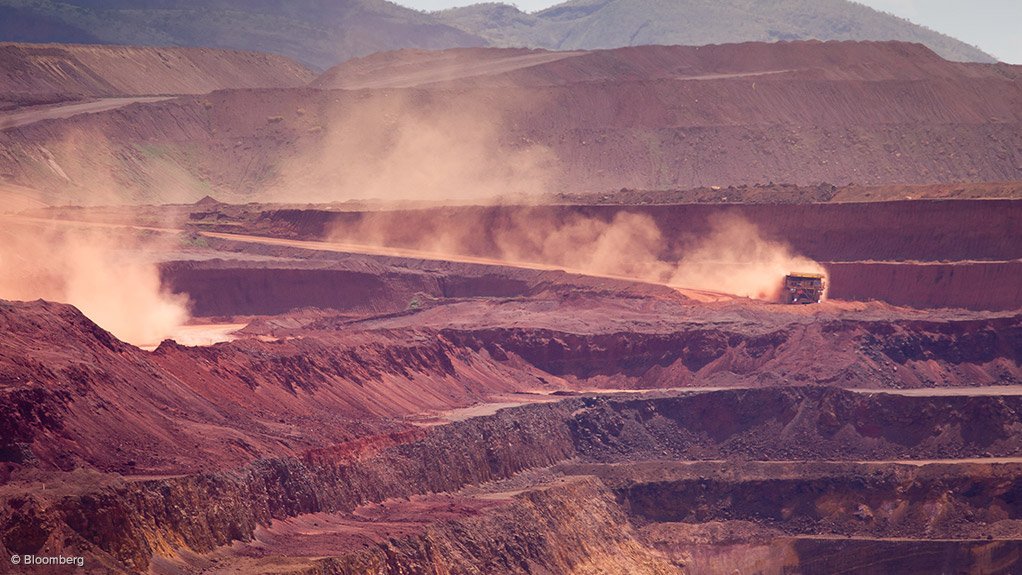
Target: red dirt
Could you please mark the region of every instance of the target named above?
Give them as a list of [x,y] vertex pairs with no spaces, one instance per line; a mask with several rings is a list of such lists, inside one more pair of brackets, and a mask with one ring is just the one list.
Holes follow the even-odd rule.
[[287,261],[268,262],[252,261],[209,261],[168,262],[161,267],[163,282],[172,292],[188,294],[194,314],[209,317],[272,315],[303,308],[317,308],[341,311],[357,316],[405,312],[414,300],[423,306],[437,300],[467,298],[507,298],[536,296],[545,292],[612,293],[682,302],[686,297],[667,287],[606,278],[596,278],[560,272],[486,265],[447,263],[439,261],[343,254],[321,262]]
[[[483,144],[495,158],[530,149],[547,150],[553,162],[542,174],[547,191],[580,192],[753,184],[759,182],[890,184],[1014,181],[1021,177],[1022,83],[1013,67],[947,63],[919,46],[891,43],[789,43],[704,48],[648,47],[596,52],[495,75],[409,89],[232,91],[7,131],[0,140],[4,181],[38,189],[60,185],[84,199],[111,188],[119,201],[194,200],[210,193],[223,198],[343,199],[360,196],[366,190],[337,188],[353,166],[324,155],[324,149],[366,149],[363,130],[342,130],[346,118],[412,130],[423,122],[444,125],[456,118],[470,126],[492,127],[497,136]],[[89,165],[82,165],[67,143],[86,138],[94,151]],[[50,169],[38,146],[49,149],[71,184]],[[97,181],[96,169],[116,177]],[[411,190],[397,190],[398,197],[413,197]]]
[[[39,210],[34,216],[98,221],[65,224],[163,238],[167,246],[144,256],[160,261],[163,287],[188,294],[198,323],[247,324],[227,343],[189,348],[168,340],[150,353],[117,340],[71,306],[45,302],[0,302],[0,571],[13,554],[85,556],[88,570],[115,573],[620,573],[654,575],[699,572],[1016,572],[1022,564],[1022,427],[1021,202],[1017,201],[1022,91],[1015,67],[950,64],[911,44],[808,43],[691,48],[649,47],[573,55],[470,50],[441,54],[406,52],[366,58],[334,73],[366,85],[417,84],[453,74],[449,81],[410,89],[224,91],[33,124],[0,132],[0,179],[53,191],[46,199],[89,198],[101,188],[134,201],[264,193],[314,169],[303,154],[358,134],[339,118],[363,117],[375,127],[413,116],[462,112],[463,102],[490,102],[508,123],[495,156],[538,142],[557,152],[565,177],[587,192],[627,185],[647,190],[691,182],[724,185],[685,192],[704,204],[672,204],[656,192],[623,191],[620,196],[659,205],[625,205],[562,192],[584,204],[366,210],[364,204],[296,209],[203,202],[169,207]],[[828,265],[833,300],[810,306],[788,306],[635,281],[496,262],[499,231],[515,223],[611,222],[622,212],[644,215],[661,229],[654,256],[679,259],[720,214],[740,215],[773,239]],[[368,221],[389,248],[358,253],[323,238]],[[831,187],[815,181],[850,177],[866,183],[1006,180],[1005,184]],[[465,233],[462,261],[427,242],[454,228]],[[1007,200],[846,201],[904,196],[1006,197]],[[739,187],[764,176],[811,185]],[[749,205],[719,205],[733,189]],[[879,298],[918,307],[849,300]]]
[[[2,450],[6,461],[30,462],[47,468],[70,469],[82,465],[132,474],[175,473],[242,464],[256,457],[287,453],[297,454],[314,447],[342,443],[369,433],[405,428],[394,417],[467,405],[491,395],[544,385],[524,366],[502,365],[453,350],[446,342],[410,332],[396,334],[378,333],[273,342],[245,340],[208,348],[184,348],[168,342],[151,354],[119,342],[68,306],[39,303],[4,305],[0,310],[5,336],[0,346],[3,379],[0,400],[5,413]],[[63,334],[55,347],[55,333]]]
[[59,99],[191,94],[200,94],[228,88],[304,87],[312,78],[312,73],[300,65],[283,57],[259,53],[199,48],[173,48],[79,45],[2,43],[0,47],[0,91],[4,102],[37,103]]
[[991,310],[1009,310],[1022,308],[1022,260],[1002,262],[970,262],[909,264],[889,262],[845,262],[825,264],[831,287],[827,297],[848,300],[879,300],[894,304],[925,308],[944,307]]
[[[207,348],[184,348],[168,342],[151,354],[118,342],[69,307],[50,304],[11,304],[2,308],[6,338],[0,343],[5,375],[4,408],[18,416],[5,418],[5,451],[11,461],[34,461],[47,468],[70,469],[79,465],[140,474],[172,473],[240,464],[257,457],[296,453],[395,428],[392,418],[459,407],[507,393],[578,388],[651,388],[702,385],[743,386],[802,382],[862,388],[1018,384],[1022,378],[1016,316],[900,311],[881,306],[848,309],[834,305],[800,309],[738,301],[725,304],[695,304],[678,297],[657,299],[626,291],[614,296],[615,281],[606,280],[601,292],[556,285],[518,299],[427,303],[424,310],[353,322],[351,316],[314,315],[303,321],[271,321],[262,332],[282,340],[268,342],[245,338]],[[64,333],[56,347],[52,333]]]
[[[249,213],[237,220],[226,216],[216,221],[242,225],[262,235],[315,241],[345,230],[373,229],[375,241],[385,246],[414,249],[451,230],[464,230],[470,241],[461,242],[454,250],[460,255],[478,258],[500,258],[499,233],[518,221],[545,222],[555,227],[580,216],[610,223],[619,212],[648,215],[656,224],[663,236],[656,248],[664,261],[673,261],[684,255],[688,246],[706,236],[715,217],[734,214],[754,224],[765,238],[782,241],[798,253],[819,261],[833,274],[831,298],[850,300],[877,300],[917,307],[961,307],[971,309],[1009,310],[1022,308],[1019,277],[1022,254],[1022,202],[1015,200],[919,200],[886,202],[782,205],[770,204],[698,204],[502,207],[466,207],[379,211],[278,210]],[[200,230],[209,218],[201,214],[202,220],[192,220]],[[316,243],[294,244],[316,249]],[[342,249],[323,244],[320,249]]]
[[257,557],[284,553],[302,556],[342,555],[353,549],[363,548],[424,531],[431,524],[476,516],[487,509],[502,504],[497,500],[472,499],[445,495],[419,496],[404,500],[389,500],[356,508],[351,514],[342,515],[324,514],[309,514],[273,523],[268,527],[256,531],[254,540],[231,550],[231,555]]
[[335,229],[355,228],[360,224],[379,232],[391,247],[417,248],[428,234],[471,224],[473,232],[478,231],[465,255],[494,256],[495,229],[508,226],[515,218],[556,223],[568,221],[572,216],[586,216],[609,222],[620,212],[649,215],[663,233],[663,253],[669,253],[683,247],[687,241],[707,235],[715,215],[736,215],[755,224],[765,238],[784,240],[797,252],[819,261],[1004,261],[1022,258],[1022,202],[1011,200],[951,200],[947,201],[901,201],[860,203],[780,205],[772,204],[746,204],[724,205],[691,204],[606,206],[573,205],[551,206],[472,206],[409,210],[393,209],[377,211],[273,210],[250,214],[244,221],[248,230],[264,235],[309,240],[323,240]]
[[106,98],[84,102],[67,103],[45,106],[34,106],[23,108],[19,108],[15,111],[0,116],[0,130],[4,130],[27,125],[40,121],[67,118],[81,114],[94,113],[118,109],[133,104],[151,102],[156,102],[168,99],[167,97],[127,97],[125,98]]
[[800,186],[780,183],[771,185],[765,184],[661,190],[636,190],[624,189],[609,193],[575,194],[554,194],[550,203],[602,205],[694,204],[699,203],[722,204],[788,204],[866,202],[933,199],[1017,199],[1022,197],[1022,182],[986,182],[945,184],[868,186],[819,184],[812,186]]
[[[537,557],[574,564],[581,553],[604,565],[614,565],[612,557],[656,559],[643,546],[667,539],[674,520],[696,527],[723,519],[737,519],[738,536],[768,546],[778,530],[790,536],[823,532],[937,544],[947,537],[996,537],[1010,543],[1017,541],[1018,512],[1010,506],[1019,489],[1015,466],[994,463],[910,466],[892,464],[818,463],[806,459],[851,462],[872,456],[913,459],[960,458],[983,453],[1011,457],[1019,452],[1018,398],[908,398],[809,388],[777,388],[624,399],[577,398],[555,404],[528,407],[434,429],[407,443],[395,444],[362,458],[318,462],[288,458],[261,461],[237,471],[86,486],[75,492],[54,492],[58,503],[12,491],[0,513],[4,547],[20,553],[69,550],[126,571],[178,567],[194,573],[213,566],[260,573],[247,562],[256,558],[263,566],[300,565],[346,571],[391,561],[401,565],[443,564],[492,565],[494,572],[522,573],[514,558]],[[651,521],[661,521],[660,537],[645,540],[635,530]],[[621,568],[615,572],[667,574],[678,569]],[[633,468],[595,464],[639,462]],[[965,524],[970,518],[985,520],[987,526]],[[426,494],[464,490],[453,497]]]

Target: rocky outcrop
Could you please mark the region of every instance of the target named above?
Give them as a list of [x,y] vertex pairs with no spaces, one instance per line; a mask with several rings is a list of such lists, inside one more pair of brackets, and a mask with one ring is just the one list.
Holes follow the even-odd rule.
[[[982,455],[1018,456],[1022,442],[1022,430],[1014,414],[1022,408],[1021,397],[907,397],[807,388],[728,391],[649,399],[571,399],[555,404],[524,407],[437,428],[424,435],[352,457],[352,453],[260,461],[235,471],[175,478],[134,481],[53,499],[36,495],[19,495],[5,499],[2,524],[4,547],[24,549],[30,541],[51,546],[54,531],[138,569],[146,568],[154,555],[167,555],[173,547],[206,553],[233,540],[248,540],[257,526],[306,513],[350,511],[362,503],[431,492],[449,492],[576,458],[599,461],[654,459],[920,459]],[[1009,498],[1012,487],[997,496]],[[34,529],[38,537],[23,536]]]
[[[954,538],[982,540],[995,532],[999,539],[1009,535],[1012,526],[1022,525],[1022,511],[1013,503],[1022,489],[1018,464],[982,464],[886,465],[878,463],[780,463],[676,464],[660,462],[657,469],[650,463],[609,470],[607,481],[617,493],[625,509],[645,522],[698,524],[725,521],[762,522],[789,535],[820,534],[882,538]],[[599,467],[577,470],[602,475]]]
[[52,502],[29,495],[10,499],[4,509],[5,544],[9,549],[27,544],[20,534],[43,517],[47,523],[65,525],[81,539],[137,569],[147,568],[151,555],[162,552],[172,543],[196,551],[210,551],[233,540],[248,540],[256,526],[268,524],[270,520],[317,512],[349,511],[365,502],[429,492],[455,491],[463,486],[505,478],[524,469],[549,466],[574,454],[570,431],[564,424],[564,406],[543,406],[512,414],[508,413],[441,428],[417,441],[398,445],[362,458],[346,454],[330,460],[329,453],[317,452],[304,459],[292,458],[260,461],[237,471],[133,482]]
[[409,424],[390,418],[467,406],[495,394],[517,391],[521,380],[536,380],[528,366],[505,365],[453,346],[429,332],[373,332],[349,339],[350,334],[322,334],[318,337],[268,341],[249,340],[216,346],[189,348],[167,341],[152,354],[122,343],[68,305],[37,303],[0,303],[0,324],[6,337],[0,343],[0,406],[3,434],[0,438],[0,452],[6,462],[53,470],[86,467],[129,474],[173,474],[242,466],[256,459],[302,454],[309,450],[409,428]]
[[641,542],[611,493],[597,480],[586,478],[562,484],[524,492],[493,511],[472,519],[442,522],[417,535],[374,545],[368,550],[342,557],[316,560],[313,567],[300,572],[318,575],[397,575],[403,573],[439,574],[453,572],[482,575],[492,573],[552,575],[614,573],[644,575],[663,575],[678,573],[677,568]]
[[[829,319],[780,318],[775,326],[697,325],[690,313],[684,330],[666,316],[639,316],[645,331],[593,330],[585,314],[557,324],[576,331],[554,331],[543,317],[521,311],[512,300],[506,318],[517,326],[465,328],[462,318],[485,317],[500,326],[502,309],[474,301],[364,321],[354,330],[344,316],[298,317],[267,328],[274,341],[250,339],[194,349],[167,342],[150,354],[116,340],[69,306],[45,303],[0,305],[0,320],[10,338],[0,343],[0,405],[5,413],[0,454],[10,464],[69,471],[82,466],[135,475],[212,471],[246,465],[254,460],[294,456],[336,445],[356,445],[365,438],[409,430],[409,424],[393,418],[464,407],[500,394],[594,388],[665,388],[694,386],[755,387],[801,383],[845,387],[913,388],[1010,384],[1021,380],[1018,317],[964,317],[942,321],[905,318],[893,321],[856,315]],[[285,327],[290,320],[303,326],[296,332]],[[25,346],[50,353],[23,354]],[[617,314],[626,309],[611,299]],[[63,332],[59,344],[51,334]],[[409,321],[428,326],[412,328]]]
[[[718,326],[690,326],[688,330],[647,333],[572,333],[540,327],[503,327],[441,330],[443,337],[461,347],[486,351],[490,357],[503,358],[513,355],[546,372],[594,385],[653,388],[699,385],[764,385],[793,381],[860,387],[920,387],[971,384],[1007,384],[1022,380],[1018,366],[1022,360],[1019,317],[939,322],[912,320],[884,322],[850,319],[783,324],[773,328],[737,329]],[[827,349],[828,363],[822,366],[816,360],[821,349]]]

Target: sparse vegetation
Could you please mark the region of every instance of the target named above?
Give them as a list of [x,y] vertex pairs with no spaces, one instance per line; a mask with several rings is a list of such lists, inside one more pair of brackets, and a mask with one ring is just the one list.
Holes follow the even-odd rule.
[[168,155],[170,151],[170,146],[165,144],[145,143],[133,144],[133,147],[145,157],[148,158],[155,158],[164,157]]
[[195,233],[191,233],[182,236],[182,243],[186,246],[200,248],[205,248],[209,247],[208,239],[204,236]]

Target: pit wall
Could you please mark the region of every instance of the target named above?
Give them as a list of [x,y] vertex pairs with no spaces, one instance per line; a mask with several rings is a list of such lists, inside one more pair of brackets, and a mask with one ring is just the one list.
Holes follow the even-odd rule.
[[988,467],[973,470],[971,475],[958,475],[962,470],[935,465],[926,467],[848,468],[846,474],[816,473],[806,470],[799,476],[745,479],[738,474],[731,477],[691,477],[661,481],[634,481],[616,488],[619,498],[630,513],[646,521],[660,522],[703,523],[718,521],[739,521],[760,522],[800,534],[827,534],[884,538],[985,538],[991,527],[999,522],[1018,527],[1022,511],[1015,502],[1022,492],[1022,481],[1016,467],[1000,473]]
[[[208,317],[243,315],[274,315],[307,306],[356,313],[389,313],[407,310],[413,300],[471,298],[487,297],[506,298],[529,296],[551,289],[578,292],[594,290],[641,295],[678,296],[668,287],[606,278],[596,278],[556,271],[383,257],[354,256],[316,252],[317,261],[292,261],[282,265],[245,261],[175,261],[162,264],[160,270],[162,285],[173,293],[188,294],[193,315]],[[295,257],[296,249],[268,250],[278,257]],[[303,256],[310,253],[298,250]]]
[[834,299],[861,301],[878,300],[898,305],[921,308],[945,307],[978,310],[1013,310],[1022,308],[1022,261],[1002,262],[930,263],[924,265],[914,264],[867,262],[832,262],[824,264],[827,270],[830,288],[827,296]]
[[192,314],[207,317],[245,315],[276,315],[295,309],[307,307],[366,313],[388,313],[407,309],[417,292],[439,298],[442,292],[436,278],[420,273],[378,273],[341,269],[296,269],[285,267],[216,267],[188,262],[174,262],[161,267],[162,284],[171,292],[188,294]]
[[114,562],[129,571],[147,570],[154,555],[171,556],[183,549],[205,552],[237,540],[249,540],[256,526],[305,513],[347,511],[365,502],[430,492],[452,491],[575,458],[603,461],[647,459],[923,459],[977,456],[1018,456],[1022,442],[1022,425],[1015,415],[1022,410],[1022,397],[905,397],[881,394],[864,394],[824,388],[768,388],[705,393],[655,399],[571,399],[559,403],[518,408],[434,429],[426,437],[359,457],[348,454],[335,460],[325,457],[264,460],[231,472],[139,481],[50,500],[40,494],[6,497],[0,524],[3,550],[23,554],[74,546],[103,561]]
[[826,462],[820,461],[746,462],[731,460],[723,462],[647,462],[619,465],[582,464],[558,466],[572,474],[601,476],[653,546],[684,565],[690,573],[752,572],[773,575],[796,573],[1016,573],[1022,564],[1020,532],[1022,517],[1017,501],[1022,493],[1021,463],[1000,461],[909,464],[898,462]]
[[327,239],[333,231],[366,227],[383,231],[388,246],[414,249],[422,247],[424,233],[428,238],[447,230],[472,229],[472,239],[461,248],[473,257],[493,257],[500,254],[495,231],[530,219],[554,224],[578,217],[610,222],[621,211],[648,215],[664,234],[659,256],[670,262],[678,258],[688,243],[710,234],[712,221],[721,216],[738,216],[755,224],[765,238],[789,243],[794,252],[828,264],[832,298],[863,301],[876,300],[913,307],[956,307],[979,310],[1006,310],[1022,308],[1022,282],[1018,282],[1022,266],[1022,200],[924,200],[860,203],[775,205],[769,204],[714,205],[466,207],[380,212],[328,212],[309,210],[284,210],[265,213],[252,224],[254,233],[311,240]]
[[470,225],[477,233],[467,247],[472,256],[489,257],[498,253],[494,235],[513,221],[567,222],[574,217],[589,217],[610,223],[619,212],[649,215],[663,233],[665,256],[684,247],[685,242],[709,235],[714,218],[735,215],[755,224],[765,238],[787,241],[796,252],[818,261],[841,262],[870,261],[956,261],[979,260],[1008,261],[1022,258],[1022,245],[1016,239],[1022,235],[1022,200],[909,200],[863,203],[771,204],[679,204],[624,206],[476,206],[367,212],[333,212],[313,210],[282,210],[266,212],[250,224],[252,233],[309,240],[323,240],[334,229],[351,229],[370,222],[372,229],[384,231],[394,247],[414,249],[422,245],[422,230],[458,230]]
[[309,575],[400,575],[411,573],[426,575],[443,575],[461,573],[477,575],[500,574],[510,575],[627,573],[631,575],[663,575],[680,573],[678,569],[639,541],[636,533],[610,491],[595,478],[579,478],[560,485],[527,491],[515,496],[495,511],[479,517],[445,522],[428,528],[420,535],[391,539],[366,551],[315,561],[315,566],[300,572]]
[[[468,273],[422,272],[416,270],[392,268],[380,273],[341,269],[303,269],[234,265],[227,267],[191,262],[170,262],[161,267],[162,284],[172,292],[188,294],[192,313],[202,317],[245,315],[274,315],[305,307],[364,313],[389,313],[405,310],[418,295],[432,298],[517,297],[530,295],[551,272],[531,274],[526,270],[477,266]],[[923,308],[959,308],[975,310],[1008,311],[1022,308],[1022,261],[945,263],[824,262],[829,278],[828,298],[850,301],[881,301],[901,306]],[[562,274],[560,281],[566,281],[569,274]]]
[[[504,327],[468,330],[444,329],[439,333],[454,345],[485,353],[501,362],[511,354],[548,373],[576,380],[580,387],[665,388],[683,386],[708,386],[765,385],[795,382],[824,384],[854,388],[905,388],[1022,384],[1022,316],[981,320],[941,321],[866,321],[838,320],[788,324],[759,332],[728,331],[717,327],[661,333],[578,334],[545,329]],[[827,351],[828,361],[823,365],[816,360],[821,349]]]
[[799,572],[805,575],[831,575],[842,570],[853,573],[897,573],[903,575],[928,575],[953,572],[983,574],[1016,572],[1022,565],[1022,542],[1016,540],[1008,541],[929,541],[921,540],[906,542],[866,540],[839,541],[818,539],[801,539],[793,543],[794,552],[799,556]]

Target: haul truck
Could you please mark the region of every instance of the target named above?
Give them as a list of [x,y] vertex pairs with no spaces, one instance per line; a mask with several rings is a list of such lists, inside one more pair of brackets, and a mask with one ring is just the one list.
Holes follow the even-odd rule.
[[787,304],[811,304],[818,303],[822,300],[825,290],[825,276],[821,274],[809,273],[791,273],[785,277],[781,297],[783,302]]

